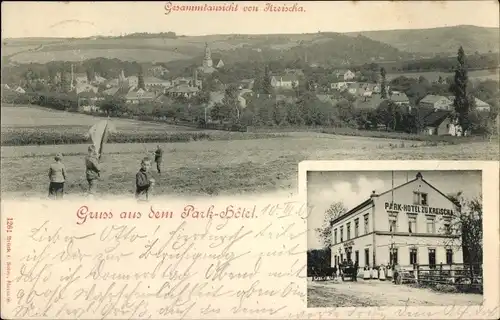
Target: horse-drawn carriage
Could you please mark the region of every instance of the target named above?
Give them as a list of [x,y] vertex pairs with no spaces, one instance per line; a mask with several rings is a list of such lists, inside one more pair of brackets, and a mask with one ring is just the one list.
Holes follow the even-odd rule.
[[346,279],[349,279],[349,281],[357,281],[357,275],[358,271],[356,267],[353,265],[344,265],[340,267],[341,273],[342,281],[346,281]]

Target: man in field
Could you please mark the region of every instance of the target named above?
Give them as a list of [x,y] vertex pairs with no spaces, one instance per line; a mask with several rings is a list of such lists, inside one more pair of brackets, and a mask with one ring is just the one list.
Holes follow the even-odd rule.
[[100,176],[100,167],[97,153],[94,145],[90,145],[88,149],[88,154],[85,159],[86,169],[86,177],[89,187],[88,191],[89,195],[94,196],[96,188],[97,182]]
[[161,149],[160,145],[157,145],[157,149],[155,151],[155,160],[158,174],[162,175],[161,174],[161,167],[163,154],[163,150]]
[[139,171],[136,175],[136,199],[140,201],[147,201],[149,197],[149,193],[150,189],[154,186],[155,180],[150,177],[151,160],[146,157],[141,162],[141,167]]

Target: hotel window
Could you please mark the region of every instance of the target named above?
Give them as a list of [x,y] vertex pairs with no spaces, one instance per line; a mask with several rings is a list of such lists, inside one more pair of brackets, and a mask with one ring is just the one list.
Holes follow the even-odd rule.
[[429,267],[431,268],[435,268],[436,266],[436,253],[435,249],[428,249],[428,255]]
[[334,244],[337,244],[337,229],[334,229]]
[[358,237],[359,235],[359,218],[357,218],[356,220],[355,218],[354,233],[354,237]]
[[446,249],[446,264],[450,265],[453,264],[453,250],[451,249]]
[[443,225],[444,229],[444,233],[448,235],[452,234],[451,233],[451,221],[445,220]]
[[347,236],[347,240],[350,240],[351,236],[351,230],[350,225],[352,224],[348,223],[347,224],[347,230],[346,228]]
[[389,232],[397,232],[397,213],[389,213]]
[[429,205],[428,204],[428,194],[426,193],[418,192],[414,192],[414,204],[425,206]]
[[412,248],[411,250],[410,248],[410,264],[413,265],[417,263],[417,250],[416,248]]
[[427,217],[427,233],[435,233],[435,218],[433,217]]
[[366,214],[364,216],[364,233],[367,234],[368,234],[369,230],[369,216],[370,215]]
[[365,251],[365,266],[369,266],[370,265],[369,252],[369,248],[366,248]]
[[397,264],[398,262],[398,249],[396,248],[390,248],[390,263],[393,264]]
[[417,231],[417,225],[416,221],[417,217],[412,215],[409,215],[408,218],[408,232],[411,233],[416,233]]
[[355,263],[356,261],[359,266],[359,251],[356,250],[355,253]]
[[340,242],[343,242],[343,226],[341,226],[340,229]]

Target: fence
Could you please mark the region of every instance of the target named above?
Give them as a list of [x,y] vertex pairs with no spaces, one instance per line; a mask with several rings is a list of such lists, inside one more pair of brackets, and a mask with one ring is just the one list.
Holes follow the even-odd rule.
[[448,264],[424,265],[414,264],[416,265],[402,267],[397,279],[397,283],[414,283],[418,285],[425,286],[450,285],[455,287],[460,290],[465,290],[482,291],[483,283],[482,264]]

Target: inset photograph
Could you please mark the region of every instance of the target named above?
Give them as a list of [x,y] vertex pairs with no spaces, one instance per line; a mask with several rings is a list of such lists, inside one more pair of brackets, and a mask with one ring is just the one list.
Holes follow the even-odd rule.
[[483,300],[483,223],[482,172],[468,170],[438,171],[307,171],[307,203],[314,208],[308,218],[308,244],[307,263],[308,267],[307,302],[309,308],[324,307],[414,306],[465,305],[481,305]]

